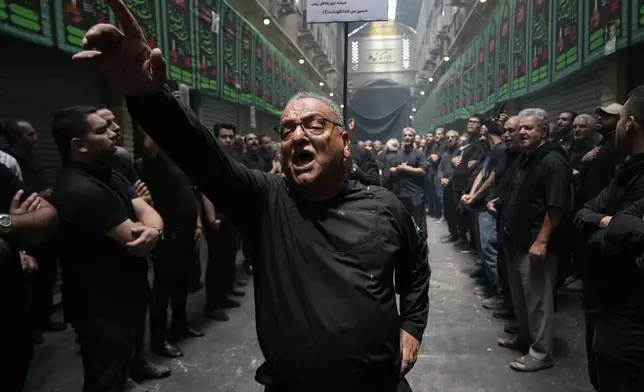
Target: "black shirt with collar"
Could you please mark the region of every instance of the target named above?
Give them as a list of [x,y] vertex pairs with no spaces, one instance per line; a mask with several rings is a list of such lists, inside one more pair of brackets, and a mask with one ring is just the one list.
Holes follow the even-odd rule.
[[[33,192],[41,192],[49,187],[45,172],[42,166],[41,167],[31,153],[27,158],[17,154],[11,156],[13,156],[19,164],[22,174],[24,184],[30,187]],[[7,153],[11,154],[10,150],[6,150]]]
[[149,288],[147,278],[148,265],[146,259],[130,255],[124,246],[107,236],[107,232],[129,219],[138,222],[132,201],[138,197],[127,179],[120,174],[110,169],[98,168],[77,164],[66,164],[52,192],[52,203],[58,211],[60,226],[57,242],[64,277],[65,315],[72,322],[78,315],[89,316],[86,312],[107,311],[130,306],[138,306],[147,299]]
[[[400,328],[421,341],[427,323],[429,271],[426,241],[400,201],[390,192],[377,186],[366,186],[354,181],[346,181],[343,190],[332,199],[322,202],[304,201],[292,192],[285,177],[249,169],[230,158],[192,111],[174,98],[167,90],[156,94],[126,98],[131,115],[189,176],[219,210],[223,211],[255,246],[253,256],[258,340],[266,361],[262,367],[271,375],[261,382],[276,384],[276,389],[306,392],[370,390],[381,392],[394,392],[400,380]],[[175,138],[172,129],[181,129],[185,137]],[[396,293],[400,294],[400,312],[396,305]]]
[[453,189],[456,191],[469,191],[468,187],[470,186],[471,178],[473,170],[468,167],[468,163],[471,161],[476,161],[480,159],[484,152],[483,148],[477,138],[459,147],[458,152],[456,156],[461,156],[461,164],[454,168],[452,183]]
[[151,194],[155,209],[162,217],[166,233],[170,234],[174,231],[183,229],[191,230],[195,227],[198,214],[198,209],[192,182],[186,175],[163,151],[159,150],[155,156],[150,158],[144,157],[142,176]]
[[249,151],[242,156],[242,162],[247,168],[252,169],[259,170],[265,172],[270,172],[272,168],[272,161],[269,162],[264,154],[257,152],[253,152]]
[[[423,201],[425,178],[426,177],[398,171],[391,178],[398,183],[398,196],[401,198],[410,198],[417,202]],[[426,162],[424,153],[421,150],[414,148],[409,149],[402,147],[395,156],[393,166],[397,166],[405,162],[409,166],[415,168],[421,168],[426,169]]]

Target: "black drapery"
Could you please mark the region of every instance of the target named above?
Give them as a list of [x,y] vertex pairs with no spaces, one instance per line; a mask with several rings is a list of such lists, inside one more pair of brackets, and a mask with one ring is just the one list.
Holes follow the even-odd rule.
[[380,79],[369,82],[355,91],[349,102],[349,115],[355,119],[355,138],[359,140],[380,140],[384,142],[390,138],[400,138],[403,128],[411,125],[410,116],[413,102],[410,89],[387,79]]

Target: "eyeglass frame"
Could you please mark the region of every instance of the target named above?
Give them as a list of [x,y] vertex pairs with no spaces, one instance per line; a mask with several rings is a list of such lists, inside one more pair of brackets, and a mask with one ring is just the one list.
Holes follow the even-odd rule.
[[[318,116],[325,122],[323,130],[320,134],[313,133],[314,136],[318,136],[322,134],[326,131],[327,123],[331,123],[335,127],[340,127],[340,128],[344,127],[344,124],[340,124],[326,118],[322,116]],[[284,139],[281,129],[283,129],[285,124],[280,124],[273,127],[274,130],[281,141],[286,141],[291,139]],[[293,131],[297,130],[298,125],[303,131],[308,137],[310,130],[304,127],[303,122],[301,119],[299,123],[295,123],[295,127]],[[306,117],[305,120],[309,119],[309,117]],[[311,117],[312,120],[315,117]]]

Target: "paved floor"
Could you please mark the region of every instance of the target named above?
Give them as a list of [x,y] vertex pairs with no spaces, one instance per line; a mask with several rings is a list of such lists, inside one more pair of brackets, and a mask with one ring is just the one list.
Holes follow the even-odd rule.
[[[440,244],[439,238],[446,233],[444,226],[429,222],[430,260],[433,272],[430,293],[431,306],[429,326],[426,330],[419,360],[407,378],[416,392],[505,392],[592,392],[586,373],[582,331],[583,327],[578,296],[563,297],[557,317],[558,334],[556,366],[552,369],[534,374],[520,374],[509,369],[508,363],[517,356],[514,352],[498,347],[496,341],[503,328],[502,322],[492,318],[491,313],[480,306],[480,299],[471,292],[474,282],[469,276],[474,267],[471,256],[459,254],[449,245]],[[226,323],[206,323],[198,317],[203,300],[201,292],[192,297],[190,307],[195,315],[195,322],[201,323],[207,334],[205,338],[186,342],[181,346],[186,355],[180,360],[158,360],[171,366],[174,375],[163,381],[145,383],[147,389],[162,392],[205,392],[228,391],[249,392],[262,390],[254,380],[254,372],[263,360],[256,340],[252,288],[247,288],[248,293],[242,307],[231,312],[231,320]],[[81,391],[82,382],[82,367],[72,331],[67,331],[46,336],[47,342],[38,348],[28,378],[26,392]]]

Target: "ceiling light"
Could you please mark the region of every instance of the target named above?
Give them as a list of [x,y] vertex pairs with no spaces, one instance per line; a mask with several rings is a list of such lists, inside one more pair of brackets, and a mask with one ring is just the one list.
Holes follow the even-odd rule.
[[434,81],[433,77],[429,77],[428,80],[429,82],[433,82]]
[[320,82],[319,85],[321,87],[322,87],[326,84],[324,82]]
[[414,116],[410,115],[409,118],[413,120]]
[[343,109],[344,109],[344,105],[342,104],[339,106]]
[[450,60],[449,56],[444,56],[444,61],[448,62]]
[[328,94],[330,95],[328,96],[333,97],[334,95],[334,93],[332,92]]
[[420,95],[425,95],[425,93],[426,92],[422,91],[421,90]]
[[481,4],[482,3],[485,3],[487,1],[485,0],[479,0]]
[[267,26],[271,23],[270,19],[267,17],[263,19],[263,24]]
[[418,110],[415,108],[413,108],[412,111],[415,112]]
[[305,62],[305,61],[302,57],[299,61],[299,64],[303,65]]

